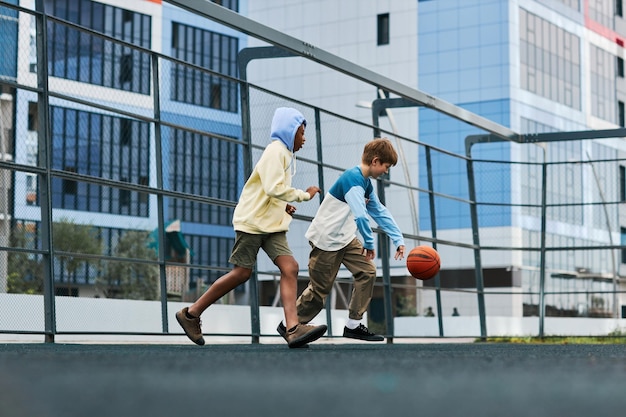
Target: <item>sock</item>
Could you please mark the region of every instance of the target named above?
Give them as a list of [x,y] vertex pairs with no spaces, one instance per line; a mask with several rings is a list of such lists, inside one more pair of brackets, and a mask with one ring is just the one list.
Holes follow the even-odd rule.
[[185,313],[186,317],[189,319],[197,319],[198,317],[193,316],[189,314],[188,309]]
[[361,323],[361,320],[349,319],[348,320],[345,326],[349,329],[353,330],[354,329],[358,327]]

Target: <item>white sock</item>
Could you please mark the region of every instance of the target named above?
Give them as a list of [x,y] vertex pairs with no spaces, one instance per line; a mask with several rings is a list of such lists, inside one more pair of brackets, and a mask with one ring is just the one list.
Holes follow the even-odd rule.
[[358,327],[361,323],[361,321],[352,319],[349,318],[346,324],[346,326],[347,328],[352,330]]

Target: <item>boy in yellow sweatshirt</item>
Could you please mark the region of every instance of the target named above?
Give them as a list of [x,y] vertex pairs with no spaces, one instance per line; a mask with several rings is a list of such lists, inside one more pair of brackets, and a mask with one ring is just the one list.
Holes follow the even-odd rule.
[[306,123],[304,116],[296,109],[283,107],[277,109],[274,114],[271,127],[271,140],[244,186],[233,216],[233,224],[236,235],[229,262],[235,265],[231,271],[221,277],[192,305],[184,308],[176,313],[176,318],[188,337],[196,344],[201,345],[205,343],[201,329],[200,315],[210,306],[226,294],[250,278],[259,250],[263,249],[281,272],[280,291],[287,331],[285,338],[290,348],[300,347],[318,339],[326,332],[328,326],[322,325],[316,326],[298,323],[296,306],[298,265],[289,247],[286,236],[295,207],[286,203],[307,201],[313,198],[321,190],[316,186],[310,186],[305,191],[291,187],[291,179],[295,171],[295,152],[301,149],[306,140],[304,134]]

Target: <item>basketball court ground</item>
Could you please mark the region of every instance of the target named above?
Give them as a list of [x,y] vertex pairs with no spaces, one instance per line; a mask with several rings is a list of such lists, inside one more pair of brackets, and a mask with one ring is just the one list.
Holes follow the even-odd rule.
[[394,344],[321,340],[304,349],[288,349],[284,343],[212,343],[210,336],[202,348],[186,340],[179,344],[0,343],[0,416],[5,417],[26,417],[211,416],[326,416],[447,416],[524,416],[543,417],[623,416],[626,412],[626,345],[526,345],[436,341]]

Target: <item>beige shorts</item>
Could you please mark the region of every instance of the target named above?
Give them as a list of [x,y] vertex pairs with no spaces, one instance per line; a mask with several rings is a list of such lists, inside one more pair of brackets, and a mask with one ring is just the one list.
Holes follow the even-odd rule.
[[280,232],[264,234],[251,234],[239,231],[236,231],[236,237],[229,261],[232,264],[245,268],[252,269],[256,262],[259,250],[261,247],[273,262],[277,257],[283,255],[294,256],[289,247],[285,232]]

